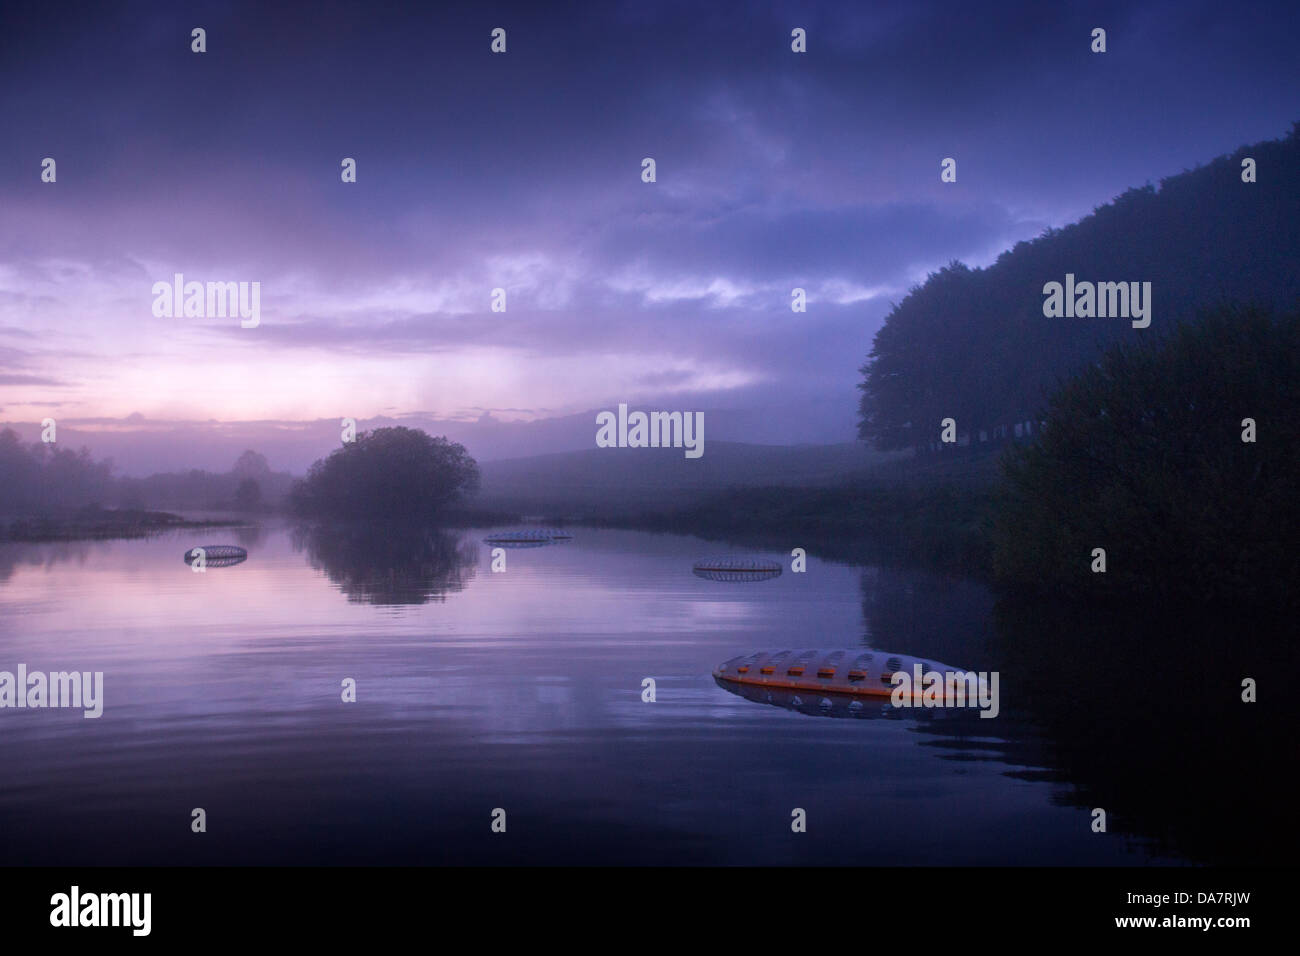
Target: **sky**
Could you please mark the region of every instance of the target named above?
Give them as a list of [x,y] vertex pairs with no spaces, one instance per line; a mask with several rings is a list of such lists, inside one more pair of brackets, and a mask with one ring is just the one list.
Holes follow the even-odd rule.
[[[32,440],[44,417],[128,473],[234,461],[220,434],[262,451],[276,468],[304,468],[312,449],[277,452],[281,435],[332,431],[340,418],[446,425],[471,447],[482,434],[533,434],[516,453],[594,446],[594,411],[618,406],[708,411],[722,426],[709,437],[768,443],[853,441],[859,371],[889,307],[950,259],[985,266],[1011,245],[1077,219],[1123,191],[1193,167],[1247,143],[1281,137],[1300,116],[1295,4],[1161,3],[639,3],[580,4],[176,3],[4,3],[0,12],[0,417]],[[154,283],[186,280],[261,283],[260,325],[244,329],[237,318],[154,316]],[[510,458],[511,445],[484,441],[480,454]],[[957,159],[957,182],[939,181],[943,158]],[[1107,52],[1091,53],[1093,28],[1107,30]],[[791,312],[793,288],[807,289],[807,312]],[[357,182],[340,181],[343,158],[356,159]],[[191,52],[193,27],[206,30],[206,53]],[[793,28],[806,30],[807,53],[791,51]],[[506,30],[506,53],[490,51],[495,27]],[[491,311],[492,289],[506,289],[506,311]],[[656,160],[656,182],[642,182],[643,158]],[[56,160],[56,182],[41,182],[45,157]]]

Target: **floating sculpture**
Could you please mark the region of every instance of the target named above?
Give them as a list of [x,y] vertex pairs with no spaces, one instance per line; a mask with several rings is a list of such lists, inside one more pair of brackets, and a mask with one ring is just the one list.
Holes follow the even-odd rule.
[[906,655],[864,650],[806,651],[782,650],[752,653],[725,661],[713,672],[715,679],[731,683],[799,691],[840,693],[860,697],[890,698],[896,685],[894,674],[901,671],[910,682],[916,666],[920,665],[920,673],[966,674],[956,668]]
[[695,562],[693,572],[696,576],[712,580],[734,582],[766,580],[780,576],[782,572],[781,564],[772,560],[756,558],[718,557]]
[[543,531],[531,529],[491,533],[484,538],[485,542],[494,546],[519,549],[517,548],[543,547],[553,543],[554,539]]
[[184,560],[187,565],[192,565],[198,558],[201,552],[205,567],[228,567],[242,562],[247,559],[248,555],[246,550],[240,547],[231,545],[200,545],[185,551]]
[[717,666],[712,675],[721,687],[748,699],[810,713],[822,713],[829,716],[871,716],[873,708],[958,712],[978,709],[982,718],[998,716],[998,673],[967,671],[906,655],[857,649],[845,650],[766,651],[735,657]]

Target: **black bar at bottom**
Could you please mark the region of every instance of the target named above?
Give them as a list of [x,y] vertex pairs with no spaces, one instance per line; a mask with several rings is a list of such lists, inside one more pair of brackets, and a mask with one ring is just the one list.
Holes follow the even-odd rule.
[[[7,942],[30,937],[95,945],[115,938],[123,942],[291,941],[295,943],[399,940],[415,931],[432,931],[429,941],[465,930],[484,941],[531,932],[611,944],[618,939],[668,942],[680,933],[767,945],[777,937],[825,944],[883,939],[955,944],[1093,936],[1186,939],[1194,935],[1230,943],[1255,930],[1282,931],[1292,918],[1281,910],[1293,871],[1184,868],[1092,869],[827,868],[823,869],[535,868],[493,869],[380,868],[93,868],[75,869],[15,868],[0,871],[0,928]],[[77,919],[124,924],[116,926],[52,925],[52,919],[70,924],[74,885],[80,910]],[[148,935],[144,929],[144,893],[148,893]]]

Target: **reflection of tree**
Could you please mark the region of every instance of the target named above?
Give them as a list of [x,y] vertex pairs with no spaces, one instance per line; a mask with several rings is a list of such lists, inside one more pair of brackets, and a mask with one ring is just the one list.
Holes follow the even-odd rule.
[[[1269,677],[1290,674],[1300,661],[1282,624],[1230,614],[1112,611],[1074,606],[997,602],[980,585],[923,571],[868,567],[861,575],[867,645],[935,659],[955,667],[999,671],[1000,715],[995,719],[933,720],[916,728],[949,760],[991,760],[1012,766],[1009,776],[1064,785],[1062,801],[1079,809],[1082,832],[1091,824],[1087,812],[1096,806],[1107,810],[1108,831],[1196,862],[1214,864],[1289,863],[1290,843],[1279,835],[1294,832],[1287,790],[1277,777],[1280,766],[1295,749],[1291,740],[1300,715],[1296,697]],[[1241,701],[1241,681],[1249,676],[1275,691],[1250,704]]]
[[90,553],[91,548],[87,543],[75,542],[29,543],[8,543],[0,542],[0,583],[6,583],[19,565],[27,565],[31,567],[49,567],[59,563],[69,561],[84,562]]
[[0,544],[0,583],[8,581],[20,559],[19,550],[11,545]]
[[979,583],[961,577],[911,568],[872,566],[863,570],[861,578],[862,605],[865,628],[864,643],[872,648],[937,660],[955,667],[971,669],[989,669],[987,647],[991,629],[989,621],[993,598],[988,589]]
[[297,528],[293,534],[294,549],[305,550],[312,566],[323,571],[351,602],[384,605],[422,604],[434,600],[443,601],[448,593],[462,590],[473,576],[479,550],[475,543],[437,529],[385,524],[326,524]]
[[266,536],[266,532],[263,526],[255,524],[234,526],[230,529],[239,545],[247,549],[262,544]]
[[[928,659],[956,668],[984,671],[1001,669],[994,647],[993,618],[994,597],[986,586],[967,578],[912,567],[872,566],[862,569],[861,584],[865,646]],[[999,695],[1002,701],[998,718],[979,718],[977,710],[949,711],[904,710],[895,714],[884,708],[882,716],[910,720],[925,739],[923,746],[934,747],[944,760],[967,762],[990,761],[1015,767],[1011,775],[1039,780],[1060,778],[1060,773],[1044,770],[1047,761],[1043,730],[1006,702],[1015,699],[1005,682],[1000,682]]]
[[[1288,793],[1277,774],[1294,753],[1293,732],[1300,716],[1294,695],[1270,676],[1285,678],[1298,662],[1282,623],[1244,620],[1241,615],[1113,614],[1051,607],[999,605],[995,616],[1002,696],[1042,726],[1052,740],[1051,767],[1074,785],[1069,802],[1082,808],[1101,807],[1107,811],[1109,832],[1132,834],[1198,862],[1221,864],[1289,863],[1294,826]],[[1241,681],[1252,676],[1262,686],[1258,703],[1243,703]]]

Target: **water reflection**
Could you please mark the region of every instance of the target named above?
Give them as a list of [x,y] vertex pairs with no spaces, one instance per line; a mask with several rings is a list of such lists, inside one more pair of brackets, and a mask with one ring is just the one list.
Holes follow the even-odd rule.
[[19,567],[48,567],[57,563],[74,561],[78,563],[84,562],[94,544],[86,541],[60,541],[47,543],[9,542],[0,542],[0,584],[7,582]]
[[[925,572],[829,563],[810,554],[808,571],[749,587],[720,585],[685,574],[705,544],[689,537],[587,528],[569,547],[530,551],[506,573],[473,575],[488,527],[463,532],[326,525],[289,532],[273,526],[234,573],[192,574],[175,558],[199,538],[191,529],[150,540],[0,545],[0,668],[104,670],[106,703],[101,720],[50,710],[0,711],[0,764],[19,770],[0,783],[0,819],[25,822],[0,831],[0,863],[641,863],[1139,864],[1158,858],[1197,862],[1274,861],[1294,842],[1284,773],[1294,762],[1290,635],[1258,622],[999,607],[979,584]],[[761,706],[718,687],[711,675],[718,663],[757,648],[796,645],[889,651],[1001,674],[999,717],[937,709],[888,714],[823,695],[774,695]],[[174,820],[178,800],[195,791],[221,809],[230,835],[199,845]],[[755,831],[807,805],[825,823],[790,843],[752,839]],[[515,807],[527,823],[509,843],[481,838],[483,807]],[[1240,703],[1241,678],[1260,680],[1260,703]],[[341,678],[356,678],[360,704],[340,703]],[[1090,808],[1106,808],[1110,833],[1092,834]],[[657,679],[657,702],[642,700],[645,677]]]
[[[1188,615],[1169,608],[1110,610],[998,601],[979,583],[913,569],[870,567],[860,572],[865,645],[890,640],[911,654],[958,659],[973,669],[1000,671],[1004,712],[975,730],[985,737],[960,743],[967,755],[948,759],[994,760],[1009,765],[1004,775],[1020,780],[1066,784],[1057,799],[1086,813],[1096,806],[1107,810],[1109,831],[1129,835],[1157,854],[1208,863],[1285,862],[1291,840],[1278,837],[1296,830],[1289,809],[1278,794],[1278,761],[1294,763],[1296,748],[1291,738],[1300,716],[1293,694],[1279,693],[1265,704],[1243,703],[1241,680],[1263,674],[1289,674],[1299,661],[1287,622],[1253,619],[1234,613]],[[952,725],[930,724],[923,732],[944,735]]]
[[267,535],[267,528],[259,524],[234,525],[231,530],[239,544],[245,548],[254,548],[260,546],[265,542]]
[[474,567],[478,559],[478,545],[459,534],[434,528],[392,525],[324,523],[294,529],[292,539],[295,550],[305,550],[310,564],[319,570],[354,603],[386,606],[423,604],[446,599],[447,594],[463,590],[474,577]]
[[991,652],[993,595],[982,583],[952,575],[918,569],[892,566],[872,566],[860,570],[860,587],[864,625],[863,643],[868,646],[893,648],[914,656],[957,662],[968,669],[990,670],[996,658]]
[[[1067,800],[1079,808],[1105,807],[1111,828],[1140,834],[1161,851],[1208,863],[1292,863],[1296,827],[1292,808],[1284,798],[1279,775],[1294,767],[1297,753],[1294,737],[1300,711],[1287,683],[1298,662],[1290,622],[1256,619],[1240,614],[1182,613],[1175,609],[1118,612],[1001,602],[994,611],[996,650],[1002,660],[1004,693],[1053,741],[1046,770],[1073,782]],[[1242,681],[1249,676],[1273,690],[1255,704],[1242,701]]]

